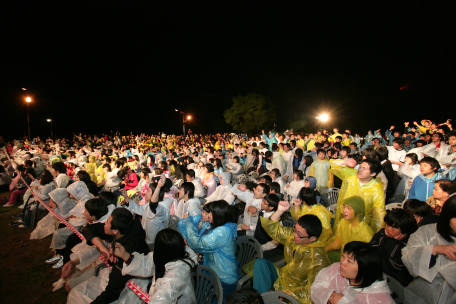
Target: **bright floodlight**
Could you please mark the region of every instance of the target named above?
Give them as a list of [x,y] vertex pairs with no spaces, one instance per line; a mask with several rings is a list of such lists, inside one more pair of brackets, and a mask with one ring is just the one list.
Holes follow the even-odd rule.
[[191,116],[188,116],[187,119],[190,120],[191,118]]
[[176,108],[175,111],[178,111]]
[[51,119],[47,119],[47,122],[51,122]]
[[325,121],[327,121],[329,118],[330,117],[326,114],[322,114],[320,117],[320,120]]
[[26,102],[31,102],[31,97],[27,97],[26,100]]

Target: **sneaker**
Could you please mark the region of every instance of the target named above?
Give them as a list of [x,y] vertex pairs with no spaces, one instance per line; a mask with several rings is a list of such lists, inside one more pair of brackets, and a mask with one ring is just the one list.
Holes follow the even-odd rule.
[[15,205],[13,204],[8,203],[4,205],[2,206],[4,207],[11,207]]
[[45,261],[46,264],[54,264],[61,260],[62,259],[64,258],[58,254],[57,254],[55,255],[51,258]]
[[64,265],[63,262],[63,257],[61,257],[61,259],[53,266],[51,267],[55,270],[61,269]]
[[24,224],[21,224],[16,227],[20,228],[31,228],[29,226]]
[[65,286],[66,281],[64,280],[66,279],[61,278],[60,279],[52,284],[52,285],[54,288],[52,291],[54,292],[60,289]]
[[10,223],[9,222],[9,226],[17,226],[23,224],[21,219],[18,220]]

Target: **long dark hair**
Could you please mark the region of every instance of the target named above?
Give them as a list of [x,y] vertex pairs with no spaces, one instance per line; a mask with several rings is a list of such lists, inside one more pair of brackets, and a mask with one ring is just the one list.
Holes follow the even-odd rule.
[[186,264],[193,270],[197,266],[194,262],[190,257],[188,252],[185,250],[186,246],[184,239],[180,233],[170,228],[167,228],[160,231],[156,236],[154,246],[154,252],[153,259],[155,266],[155,280],[163,277],[166,271],[165,266],[167,263],[180,260]]
[[211,224],[212,229],[214,229],[220,226],[222,226],[229,222],[233,222],[233,219],[229,204],[224,200],[218,200],[220,201],[215,201],[211,203],[211,210],[213,222]]
[[439,234],[446,240],[451,243],[454,243],[454,239],[451,237],[450,233],[453,232],[451,226],[450,227],[450,222],[452,218],[456,218],[456,196],[451,196],[443,205],[440,216],[437,222],[437,226],[436,227]]

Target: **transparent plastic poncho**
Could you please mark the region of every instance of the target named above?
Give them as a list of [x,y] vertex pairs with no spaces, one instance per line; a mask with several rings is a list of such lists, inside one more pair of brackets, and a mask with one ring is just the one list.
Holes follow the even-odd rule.
[[310,214],[317,216],[322,224],[323,228],[322,234],[320,235],[319,240],[325,243],[332,235],[331,219],[335,217],[327,208],[320,204],[316,204],[311,207],[303,203],[299,207],[297,213],[296,210],[295,205],[291,206],[290,211],[293,218],[297,220],[301,217],[305,215]]
[[317,189],[320,193],[329,188],[333,187],[334,183],[334,177],[330,170],[330,163],[329,161],[325,159],[326,160],[317,160],[313,162],[310,168],[309,172],[309,176],[314,176],[317,180]]

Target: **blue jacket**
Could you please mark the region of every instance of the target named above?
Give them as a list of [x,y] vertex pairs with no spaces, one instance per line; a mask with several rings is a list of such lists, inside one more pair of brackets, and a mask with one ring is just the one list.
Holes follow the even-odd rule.
[[269,145],[269,151],[272,151],[272,144],[277,143],[277,142],[275,138],[275,132],[270,132],[271,138],[270,138],[265,134],[263,134],[263,137],[268,145]]
[[[216,272],[223,284],[236,284],[240,278],[238,266],[240,266],[236,258],[237,244],[236,240],[237,236],[237,225],[230,222],[216,228],[204,235],[200,236],[196,226],[193,223],[192,217],[189,216],[179,222],[178,227],[186,240],[189,246],[196,252],[205,254],[204,255],[203,265],[208,266]],[[186,229],[182,227],[186,225]]]
[[435,182],[445,178],[441,174],[437,173],[430,179],[426,178],[423,174],[418,175],[414,180],[411,188],[409,194],[408,199],[417,199],[425,202],[432,194],[435,184]]

